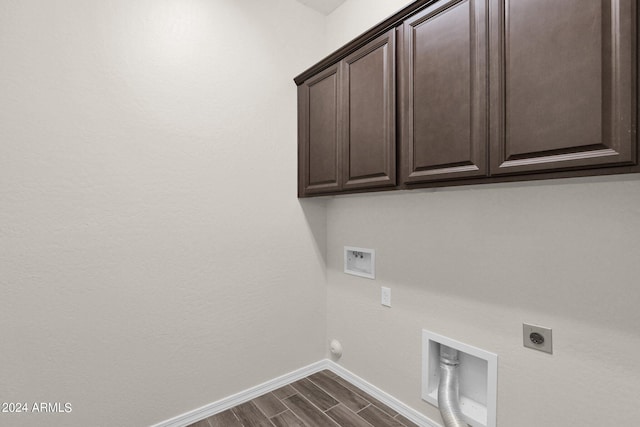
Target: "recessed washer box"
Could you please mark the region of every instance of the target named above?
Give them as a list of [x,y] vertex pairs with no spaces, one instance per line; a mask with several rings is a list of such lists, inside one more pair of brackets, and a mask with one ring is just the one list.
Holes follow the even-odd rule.
[[466,422],[473,427],[496,427],[497,389],[497,355],[423,329],[422,334],[423,349],[422,354],[422,399],[438,408],[438,387],[440,379],[440,344],[458,350],[459,364],[459,396],[460,407]]
[[346,246],[344,248],[344,273],[367,278],[371,279],[375,279],[375,251],[376,250],[356,247]]

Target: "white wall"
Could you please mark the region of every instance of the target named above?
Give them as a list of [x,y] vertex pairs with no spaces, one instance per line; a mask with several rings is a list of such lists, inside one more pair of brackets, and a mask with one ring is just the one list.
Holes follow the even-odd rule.
[[[525,427],[580,425],[605,426],[632,424],[640,415],[636,397],[640,394],[640,368],[637,362],[640,349],[640,318],[639,303],[640,249],[640,177],[624,177],[452,188],[435,190],[334,198],[328,206],[328,337],[338,338],[344,346],[342,365],[432,418],[439,419],[436,410],[420,400],[420,333],[423,328],[496,353],[499,357],[498,425]],[[376,281],[342,274],[342,249],[346,244],[376,249]],[[532,322],[553,328],[554,352],[553,356],[522,347],[522,322]],[[380,306],[380,286],[392,288],[392,309]]]
[[348,0],[326,17],[326,41],[325,48],[328,53],[333,52],[351,40],[355,38],[384,19],[392,15],[407,5],[413,2],[413,0]]
[[325,18],[292,0],[136,0],[94,1],[78,0],[7,0],[0,2],[0,323],[2,332],[0,356],[0,394],[2,402],[71,402],[72,414],[0,414],[0,425],[140,426],[162,421],[321,359],[324,354],[326,295],[323,253],[325,223],[323,203],[298,204],[296,197],[296,90],[292,78],[323,55]]
[[[345,350],[340,364],[435,420],[440,420],[437,410],[420,399],[421,329],[427,329],[499,354],[498,425],[504,427],[562,427],[570,425],[599,426],[632,425],[639,419],[640,369],[637,358],[640,351],[640,287],[637,282],[640,275],[640,177],[635,175],[448,188],[340,197],[331,198],[327,206],[328,338],[338,338]],[[377,16],[369,12],[387,1],[366,2],[350,0],[327,19],[328,37],[335,45],[327,48],[332,51],[390,14],[387,10]],[[376,281],[342,274],[342,251],[345,244],[376,249]],[[554,352],[553,356],[522,347],[522,322],[538,323],[553,328]],[[380,306],[380,286],[392,288],[392,309]],[[364,14],[362,27],[357,29],[359,15]]]

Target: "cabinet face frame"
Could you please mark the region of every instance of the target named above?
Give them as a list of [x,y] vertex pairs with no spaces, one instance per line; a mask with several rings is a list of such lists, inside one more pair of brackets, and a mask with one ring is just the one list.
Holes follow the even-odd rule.
[[[303,197],[307,195],[329,193],[340,191],[342,187],[341,167],[342,163],[342,151],[341,147],[342,131],[342,122],[341,117],[342,111],[341,64],[338,63],[310,78],[298,87],[298,196]],[[311,89],[316,85],[326,80],[328,78],[334,78],[335,89],[333,94],[334,102],[332,114],[336,128],[332,131],[333,137],[332,150],[334,150],[335,160],[332,164],[334,174],[330,179],[319,182],[311,182],[312,168],[317,166],[312,163],[311,155],[312,147],[311,100],[310,95]]]
[[[488,74],[488,27],[487,4],[485,0],[449,0],[438,2],[406,20],[402,27],[404,41],[401,66],[402,126],[402,152],[401,181],[408,184],[462,178],[487,176],[488,130],[488,88],[487,84]],[[452,163],[432,164],[425,167],[416,164],[416,103],[415,94],[416,52],[415,37],[416,29],[422,25],[429,25],[433,20],[442,19],[455,8],[466,4],[469,9],[469,81],[459,82],[452,81],[452,85],[461,84],[468,85],[469,94],[468,107],[469,126],[468,131],[469,138],[465,141],[445,141],[450,144],[463,143],[470,155],[461,158]]]
[[507,67],[510,52],[509,23],[509,10],[512,0],[489,0],[491,13],[490,38],[491,48],[490,65],[490,80],[491,94],[490,106],[491,176],[533,172],[545,172],[611,165],[616,166],[633,165],[637,163],[636,117],[637,111],[637,8],[635,0],[602,0],[602,134],[600,143],[595,145],[577,142],[575,147],[555,150],[542,150],[512,155],[509,148],[509,95],[507,87],[508,72]]
[[[396,38],[395,29],[391,29],[381,36],[373,40],[346,58],[342,62],[342,91],[343,149],[343,189],[367,188],[396,185]],[[360,176],[356,175],[351,167],[353,160],[357,163],[358,159],[352,159],[351,120],[350,113],[352,100],[351,91],[353,81],[351,71],[352,65],[374,53],[378,53],[382,49],[382,79],[381,86],[382,98],[380,107],[382,114],[382,120],[379,129],[382,147],[378,147],[383,158],[379,159],[381,168],[370,173]],[[365,144],[374,144],[378,141],[366,141]]]

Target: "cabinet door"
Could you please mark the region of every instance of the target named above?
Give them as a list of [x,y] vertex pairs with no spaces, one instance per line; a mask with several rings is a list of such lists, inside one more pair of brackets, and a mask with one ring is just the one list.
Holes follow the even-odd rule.
[[636,0],[491,0],[491,43],[492,49],[490,78],[491,90],[491,174],[519,173],[606,165],[633,164],[636,160],[635,126]]
[[298,113],[299,139],[298,152],[299,196],[339,191],[342,187],[340,174],[341,158],[342,154],[340,148],[341,133],[340,106],[341,93],[340,86],[340,64],[336,64],[304,82],[298,89]]
[[396,118],[395,103],[396,99],[395,68],[395,30],[390,30],[343,60],[343,133],[344,137],[343,152],[343,169],[344,189],[366,188],[395,185],[396,181]]
[[404,47],[402,55],[402,113],[403,125],[402,148],[402,180],[406,183],[413,183],[487,175],[487,104],[488,100],[487,83],[487,23],[486,0],[449,0],[438,2],[404,22]]

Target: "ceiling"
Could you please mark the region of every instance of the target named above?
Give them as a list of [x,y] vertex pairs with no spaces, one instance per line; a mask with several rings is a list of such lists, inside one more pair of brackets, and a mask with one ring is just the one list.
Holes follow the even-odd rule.
[[297,0],[298,2],[303,4],[325,15],[329,14],[333,11],[339,6],[347,0]]

